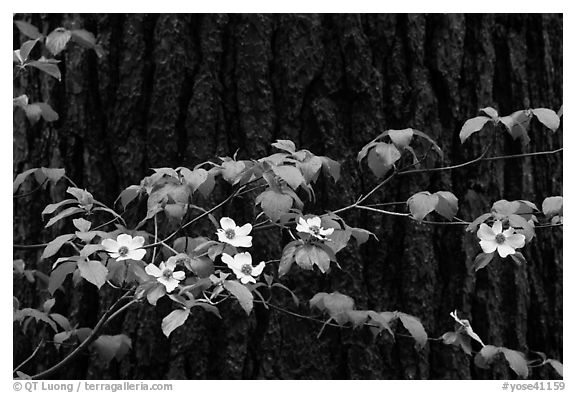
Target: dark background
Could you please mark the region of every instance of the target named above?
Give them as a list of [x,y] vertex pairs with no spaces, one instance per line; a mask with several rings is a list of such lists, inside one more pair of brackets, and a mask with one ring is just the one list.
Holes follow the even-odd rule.
[[[14,175],[32,166],[64,167],[73,180],[109,205],[124,187],[138,183],[151,167],[190,165],[239,151],[239,159],[256,158],[274,152],[269,144],[278,138],[293,139],[299,147],[337,159],[342,165],[342,181],[320,180],[317,187],[318,203],[308,211],[319,213],[347,205],[376,184],[373,175],[354,162],[359,149],[384,129],[413,127],[432,135],[447,154],[445,164],[462,162],[478,156],[491,138],[488,133],[476,134],[462,146],[457,135],[465,120],[477,115],[479,107],[494,106],[503,116],[519,109],[545,107],[558,110],[562,102],[562,15],[144,15],[49,15],[16,15],[48,32],[57,27],[84,28],[96,34],[108,54],[100,59],[93,52],[71,44],[60,56],[63,83],[33,70],[13,83],[34,101],[48,101],[61,116],[56,123],[30,126],[21,110],[14,113]],[[408,219],[350,211],[342,214],[349,224],[373,230],[380,239],[338,253],[343,270],[324,275],[294,270],[283,281],[304,301],[299,313],[310,314],[305,304],[316,292],[337,290],[355,298],[358,309],[398,310],[420,317],[431,338],[454,328],[448,313],[456,308],[469,319],[484,342],[522,351],[540,351],[562,361],[562,229],[538,229],[536,239],[523,251],[529,264],[518,268],[509,260],[492,264],[475,275],[469,269],[480,248],[474,235],[464,233],[463,228],[420,225]],[[124,360],[107,366],[93,354],[84,354],[54,378],[186,379],[202,378],[335,379],[357,378],[408,379],[516,378],[503,362],[488,370],[481,370],[460,350],[431,341],[421,353],[414,350],[413,339],[398,337],[396,343],[385,337],[372,341],[369,331],[327,328],[320,339],[315,338],[321,325],[258,307],[248,319],[236,304],[222,307],[223,321],[199,311],[166,340],[160,329],[161,319],[172,309],[169,301],[161,301],[156,309],[146,304],[130,310],[106,329],[107,334],[127,333],[134,347]],[[399,177],[375,194],[371,202],[402,201],[420,190],[452,190],[460,200],[459,217],[469,221],[487,211],[496,199],[527,199],[540,205],[545,196],[562,195],[562,156],[558,155],[485,162],[450,172]],[[14,243],[27,244],[49,241],[68,227],[57,226],[44,231],[40,213],[46,204],[64,198],[65,183],[56,188],[14,201]],[[69,292],[58,294],[55,308],[80,326],[92,326],[117,295],[111,288],[99,294],[91,283],[73,290],[69,282]],[[534,123],[530,131],[532,142],[526,149],[503,133],[496,137],[491,155],[548,150],[562,146],[562,131],[554,134]],[[259,233],[254,247],[256,258],[278,258],[285,240],[277,233]],[[27,358],[47,328],[24,336],[15,324],[14,365]],[[46,298],[22,277],[14,281],[14,292],[24,307],[37,307]],[[22,370],[31,375],[57,362],[63,355],[50,347]],[[256,217],[250,201],[238,201],[219,213],[232,215],[239,223]],[[557,378],[551,367],[534,368],[532,378]],[[14,251],[34,268],[40,251]],[[189,235],[210,235],[209,222],[190,229]],[[231,189],[218,185],[212,202],[223,199]],[[14,26],[14,48],[25,40]],[[291,308],[288,297],[280,296],[274,301]],[[50,260],[36,266],[48,273]],[[36,185],[27,183],[20,191],[27,192]]]

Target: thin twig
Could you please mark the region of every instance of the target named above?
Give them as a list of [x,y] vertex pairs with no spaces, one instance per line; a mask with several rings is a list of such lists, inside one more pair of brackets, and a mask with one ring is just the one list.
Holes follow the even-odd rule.
[[31,355],[22,362],[13,370],[13,374],[15,373],[27,363],[36,355],[39,350],[44,344],[45,343],[44,339],[42,339]]
[[32,190],[26,193],[14,195],[13,198],[16,199],[22,198],[27,196],[31,195],[37,191],[41,189],[48,180],[48,178],[46,178],[41,184]]
[[[110,318],[111,315],[116,316],[117,314],[115,310],[119,303],[128,297],[131,291],[128,291],[115,302],[105,313],[101,318],[93,329],[90,335],[82,343],[62,360],[58,363],[50,368],[31,377],[31,379],[44,379],[48,376],[56,372],[69,363],[93,342],[97,339],[100,334],[100,332]],[[123,306],[120,310],[125,310]]]

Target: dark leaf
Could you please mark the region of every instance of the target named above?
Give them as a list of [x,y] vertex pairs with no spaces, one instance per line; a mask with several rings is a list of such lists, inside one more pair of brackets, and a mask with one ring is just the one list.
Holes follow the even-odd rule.
[[18,21],[14,21],[14,22],[21,33],[30,38],[35,40],[41,38],[42,36],[37,27],[27,22],[20,20],[16,20]]

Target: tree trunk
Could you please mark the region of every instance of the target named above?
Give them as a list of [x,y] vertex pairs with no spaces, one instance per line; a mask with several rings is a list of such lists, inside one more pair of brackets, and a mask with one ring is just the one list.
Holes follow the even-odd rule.
[[[149,168],[189,166],[238,152],[239,159],[257,158],[274,152],[270,144],[277,139],[292,139],[298,146],[342,162],[342,179],[336,184],[326,179],[318,181],[317,202],[309,211],[319,213],[349,205],[378,182],[367,168],[356,163],[358,150],[383,130],[412,127],[428,134],[444,149],[446,165],[476,158],[493,139],[492,155],[548,150],[563,146],[561,131],[555,134],[534,123],[530,131],[531,144],[524,148],[507,135],[476,134],[462,146],[457,135],[466,119],[476,116],[479,108],[494,106],[503,116],[520,109],[544,107],[557,110],[562,103],[562,15],[308,15],[147,15],[131,14],[73,15],[17,16],[49,31],[57,27],[83,28],[97,34],[107,54],[100,59],[91,51],[72,45],[61,55],[62,83],[33,70],[14,83],[34,101],[46,101],[60,114],[60,121],[30,126],[20,111],[14,113],[14,175],[30,167],[64,167],[69,178],[109,205],[121,190],[150,174]],[[523,251],[529,264],[518,267],[508,260],[494,263],[474,275],[470,267],[479,250],[477,238],[457,226],[430,226],[399,217],[384,216],[356,210],[342,213],[348,224],[373,231],[379,238],[359,247],[350,246],[338,254],[342,270],[335,269],[328,275],[297,270],[283,280],[303,300],[298,312],[309,315],[308,300],[319,291],[338,291],[354,298],[359,309],[406,312],[420,318],[430,337],[438,337],[455,326],[448,313],[456,309],[467,316],[484,342],[525,352],[540,351],[562,361],[562,228],[538,229],[535,240]],[[71,379],[347,379],[421,379],[516,378],[503,361],[488,370],[481,370],[460,350],[433,340],[421,352],[414,349],[413,340],[405,337],[371,339],[370,331],[327,327],[317,339],[321,325],[258,306],[249,318],[235,303],[224,306],[221,320],[198,311],[167,340],[159,326],[172,307],[166,298],[155,307],[145,304],[132,308],[106,329],[106,334],[127,333],[132,339],[132,351],[120,362],[113,360],[109,367],[89,352],[53,377]],[[417,191],[451,190],[459,199],[459,217],[469,221],[488,211],[494,201],[524,199],[540,204],[545,197],[562,194],[562,156],[558,155],[483,162],[453,171],[399,177],[373,195],[371,202],[404,201]],[[29,244],[52,240],[63,227],[44,230],[40,214],[45,205],[63,199],[66,186],[61,183],[56,188],[14,201],[14,243]],[[57,294],[57,310],[79,326],[93,326],[117,294],[112,288],[100,293],[89,283],[75,289],[67,282],[70,292]],[[255,258],[278,258],[287,239],[274,232],[255,235]],[[51,339],[42,325],[34,337],[22,335],[15,324],[14,364],[28,357],[41,336]],[[14,281],[14,293],[26,307],[38,307],[44,296],[23,278]],[[21,371],[33,374],[53,364],[64,356],[50,346]],[[236,202],[224,212],[242,220],[252,220],[258,212],[249,202]],[[30,267],[49,273],[51,262],[37,263],[41,251],[15,251]],[[551,368],[533,368],[531,379],[556,378]],[[202,223],[188,231],[189,236],[210,235],[210,223]],[[222,200],[230,189],[218,186],[211,203]],[[15,49],[25,39],[14,27]],[[289,296],[275,298],[291,309]],[[36,186],[27,184],[22,193]]]

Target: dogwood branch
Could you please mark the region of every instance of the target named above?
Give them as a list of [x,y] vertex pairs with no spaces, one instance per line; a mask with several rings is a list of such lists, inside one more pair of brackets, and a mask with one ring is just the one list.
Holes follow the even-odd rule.
[[31,379],[44,379],[56,372],[69,363],[74,359],[85,349],[100,336],[102,330],[106,324],[130,306],[139,300],[134,299],[122,307],[116,310],[119,304],[127,298],[129,297],[132,291],[128,291],[117,300],[104,314],[93,329],[90,335],[75,349],[62,360],[58,363],[50,368],[31,377]]

